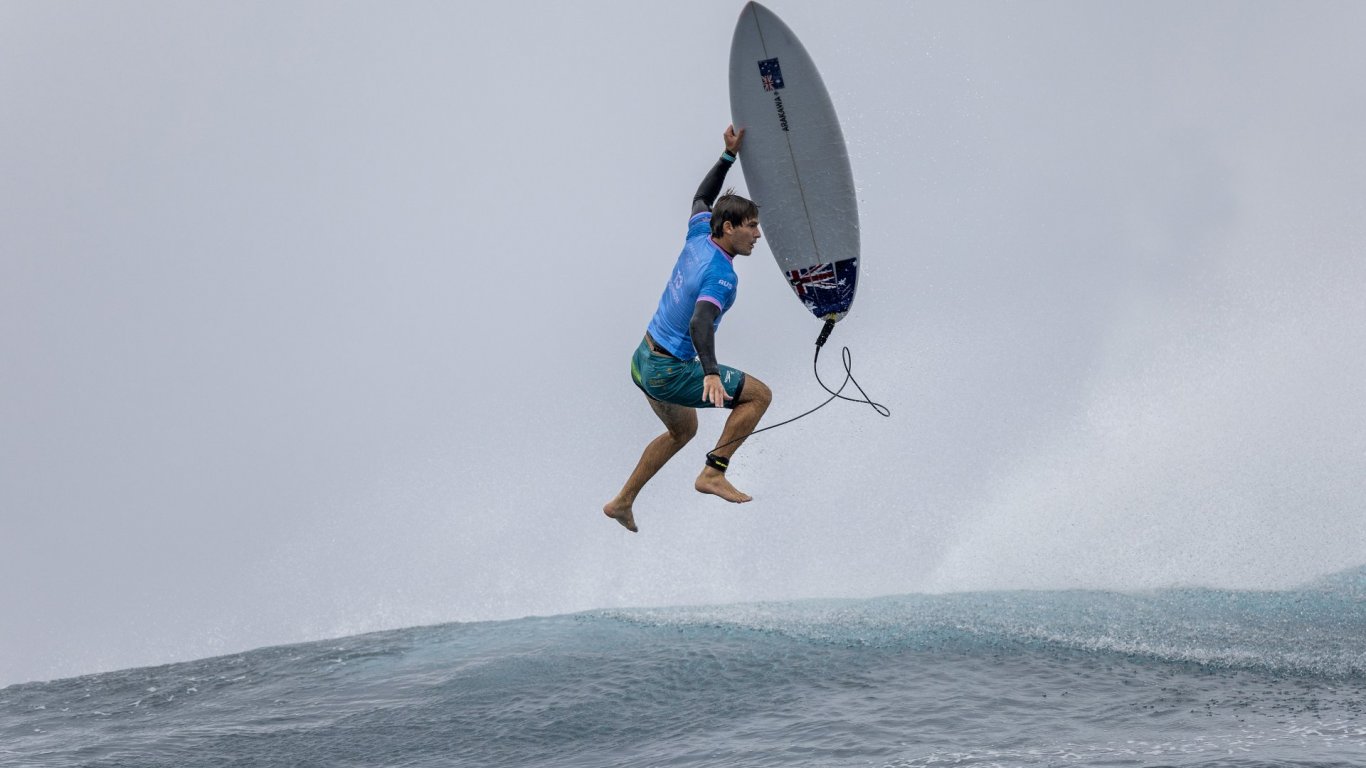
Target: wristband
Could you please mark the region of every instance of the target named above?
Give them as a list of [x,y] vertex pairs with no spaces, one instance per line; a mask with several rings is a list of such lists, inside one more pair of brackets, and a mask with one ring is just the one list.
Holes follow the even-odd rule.
[[721,156],[721,160],[730,163],[734,163],[738,157],[734,154],[732,154],[729,150],[724,150]]

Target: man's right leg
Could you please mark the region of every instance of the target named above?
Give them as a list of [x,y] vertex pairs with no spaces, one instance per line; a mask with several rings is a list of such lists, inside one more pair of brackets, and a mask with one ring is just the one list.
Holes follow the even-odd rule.
[[[772,392],[763,382],[752,376],[746,375],[743,389],[727,420],[721,436],[718,441],[718,447],[711,454],[727,462],[753,431],[771,403]],[[707,465],[695,481],[695,488],[698,492],[713,494],[732,502],[739,503],[750,501],[752,497],[738,490],[729,482],[723,471]]]
[[647,445],[638,463],[618,495],[604,506],[604,514],[616,520],[633,533],[638,530],[634,522],[632,506],[636,497],[645,484],[680,450],[696,435],[698,424],[696,412],[692,408],[660,401],[647,397],[649,404],[668,430]]

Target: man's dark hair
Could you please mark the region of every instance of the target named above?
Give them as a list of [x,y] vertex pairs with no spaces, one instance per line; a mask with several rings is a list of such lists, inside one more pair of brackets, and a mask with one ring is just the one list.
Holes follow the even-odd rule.
[[716,201],[712,208],[711,231],[713,237],[720,237],[723,233],[723,223],[729,222],[736,227],[742,226],[745,222],[751,219],[758,219],[759,213],[759,206],[752,201],[735,194],[733,188],[726,190]]

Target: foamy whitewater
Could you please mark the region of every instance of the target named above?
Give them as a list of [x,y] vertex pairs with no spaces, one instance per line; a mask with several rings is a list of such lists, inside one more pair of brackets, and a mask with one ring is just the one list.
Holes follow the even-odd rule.
[[875,599],[603,611],[556,617],[414,628],[188,662],[0,689],[0,764],[20,766],[509,766],[1366,766],[1366,566],[1293,590],[1260,592],[1177,589],[1128,594],[1079,591],[915,595]]

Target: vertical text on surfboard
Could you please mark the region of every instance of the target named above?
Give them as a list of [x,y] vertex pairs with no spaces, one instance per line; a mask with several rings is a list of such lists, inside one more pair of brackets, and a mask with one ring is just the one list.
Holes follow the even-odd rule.
[[778,91],[785,87],[778,57],[758,61],[759,73],[765,90],[773,93],[774,102],[781,128],[784,132],[789,132],[789,127],[785,110],[783,106],[781,95]]

